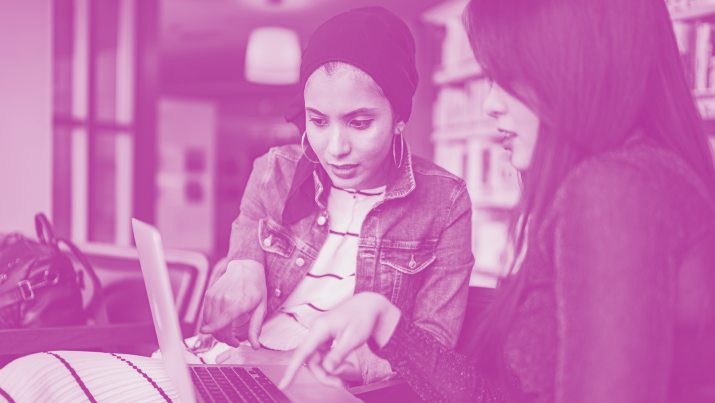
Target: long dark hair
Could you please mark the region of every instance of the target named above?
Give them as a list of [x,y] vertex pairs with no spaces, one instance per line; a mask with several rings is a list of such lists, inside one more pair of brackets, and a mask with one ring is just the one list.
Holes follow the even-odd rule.
[[[569,171],[583,159],[618,147],[638,128],[660,145],[673,151],[689,164],[710,190],[715,189],[715,167],[703,126],[685,77],[668,11],[663,0],[471,0],[465,11],[464,20],[476,58],[489,77],[536,112],[540,119],[539,136],[529,170],[522,175],[522,196],[517,210],[522,220],[512,219],[511,236],[517,256],[538,232],[554,196]],[[473,354],[477,363],[487,368],[501,361],[502,343],[519,301],[524,285],[524,268],[507,279],[472,345]]]

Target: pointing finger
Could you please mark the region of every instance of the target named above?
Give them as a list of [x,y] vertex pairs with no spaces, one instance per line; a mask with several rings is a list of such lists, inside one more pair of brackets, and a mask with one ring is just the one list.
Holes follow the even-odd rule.
[[304,362],[313,355],[318,355],[318,350],[320,346],[330,340],[330,334],[328,328],[324,326],[320,326],[316,320],[308,335],[301,345],[296,349],[287,367],[279,388],[283,389],[291,383],[296,373],[302,364]]

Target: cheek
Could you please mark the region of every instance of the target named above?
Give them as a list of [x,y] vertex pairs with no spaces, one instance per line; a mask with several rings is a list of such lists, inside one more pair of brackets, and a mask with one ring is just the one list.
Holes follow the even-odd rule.
[[[318,134],[311,134],[309,129],[306,133],[306,140],[315,153],[319,156],[323,154],[322,153],[328,145],[328,136],[322,136]],[[303,145],[306,149],[308,146],[308,144]]]
[[379,132],[381,133],[370,136],[366,136],[355,148],[359,148],[361,158],[368,166],[376,166],[380,165],[387,154],[391,151],[392,141],[392,137],[389,133],[383,132]]
[[528,169],[531,163],[533,155],[535,148],[535,139],[529,138],[517,138],[514,144],[512,155],[512,162],[514,167],[522,171]]
[[538,138],[539,124],[539,120],[534,116],[528,116],[528,118],[523,120],[519,125],[524,128],[520,132],[517,138],[518,150],[523,156],[524,159],[528,162],[535,150]]
[[524,154],[527,155],[531,155],[535,149],[536,139],[535,137],[529,137],[523,136],[525,137],[520,138],[518,143],[519,145],[519,151]]

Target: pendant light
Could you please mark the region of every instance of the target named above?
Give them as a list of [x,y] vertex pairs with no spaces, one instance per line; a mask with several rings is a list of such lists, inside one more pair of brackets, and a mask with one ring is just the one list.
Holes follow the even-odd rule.
[[299,72],[302,53],[298,35],[295,31],[281,27],[260,27],[253,30],[249,35],[245,61],[245,77],[247,81],[260,84],[277,85],[288,85],[297,83],[299,79]]

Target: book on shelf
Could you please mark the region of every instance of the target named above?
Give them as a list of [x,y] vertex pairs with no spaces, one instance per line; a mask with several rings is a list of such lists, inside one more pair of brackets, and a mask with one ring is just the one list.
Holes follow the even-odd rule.
[[715,0],[666,0],[666,4],[668,8],[672,11],[681,11],[702,6],[713,5],[715,4]]
[[487,79],[483,78],[481,79],[475,79],[468,82],[466,86],[468,94],[468,101],[469,103],[468,108],[477,120],[488,118],[484,108],[484,104],[489,93],[490,89],[489,83]]
[[484,102],[489,92],[489,85],[486,79],[482,78],[468,80],[460,86],[443,86],[439,89],[433,110],[433,124],[435,128],[441,128],[451,126],[465,126],[471,124],[475,124],[480,121],[488,118],[484,110]]
[[445,38],[443,42],[441,57],[441,66],[435,73],[432,80],[438,85],[463,81],[482,74],[482,70],[475,59],[469,41],[468,36],[460,15],[456,15],[448,18],[444,21],[445,33]]
[[455,16],[447,19],[445,26],[446,30],[442,51],[442,64],[443,68],[447,69],[451,66],[474,62],[476,63],[469,41],[467,33],[462,21],[461,16]]
[[676,11],[681,11],[687,8],[688,6],[688,0],[666,0],[666,4],[669,9],[671,12]]
[[[715,91],[715,56],[712,51],[715,47],[715,24],[704,22],[699,22],[695,24],[695,41],[693,61],[693,86],[696,95]],[[684,65],[686,72],[689,66]]]
[[435,128],[458,125],[470,121],[470,114],[467,107],[468,103],[468,93],[461,88],[450,86],[445,86],[440,89],[434,106],[433,124]]
[[710,64],[710,60],[712,56],[712,48],[711,33],[712,29],[711,24],[702,22],[696,24],[695,32],[696,31],[694,54],[694,65],[695,69],[694,76],[694,86],[696,91],[705,91],[708,87],[708,80]]

